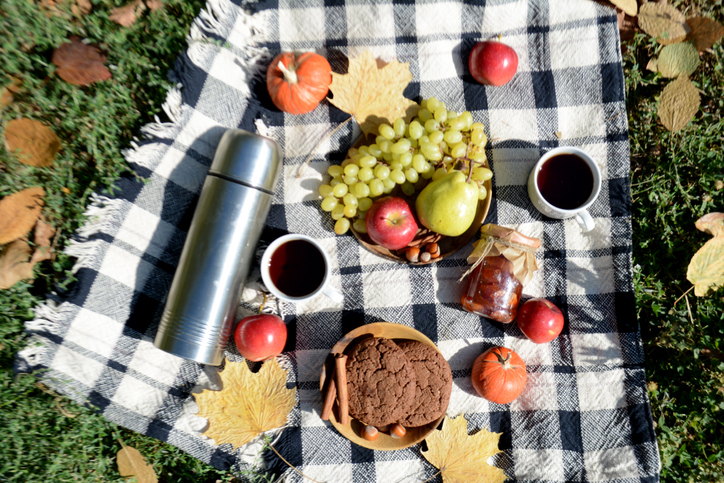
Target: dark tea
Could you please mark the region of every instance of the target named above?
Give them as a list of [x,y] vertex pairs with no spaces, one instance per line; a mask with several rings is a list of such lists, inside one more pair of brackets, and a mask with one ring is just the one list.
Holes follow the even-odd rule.
[[594,188],[594,176],[591,169],[585,160],[574,154],[558,154],[545,161],[539,170],[536,181],[540,193],[547,202],[560,209],[570,210],[578,208],[588,200]]
[[290,297],[304,297],[313,293],[322,285],[326,271],[325,258],[316,246],[305,240],[299,239],[289,241],[279,246],[270,257],[269,264],[269,273],[271,280],[278,290]]

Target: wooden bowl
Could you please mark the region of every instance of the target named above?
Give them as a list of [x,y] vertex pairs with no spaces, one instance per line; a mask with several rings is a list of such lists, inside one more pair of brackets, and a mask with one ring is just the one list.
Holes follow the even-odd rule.
[[[469,243],[478,233],[488,213],[492,199],[492,180],[488,180],[483,183],[488,193],[488,195],[485,200],[479,200],[475,217],[471,225],[466,232],[459,236],[455,237],[444,236],[437,242],[440,248],[440,256],[428,262],[417,262],[415,263],[408,261],[404,254],[404,249],[399,251],[392,251],[375,243],[367,234],[360,233],[351,227],[350,229],[361,245],[371,252],[386,259],[401,263],[416,265],[425,265],[439,261],[453,254]],[[406,199],[410,205],[414,214],[415,206],[416,193],[412,198],[399,194],[395,195]]]
[[[332,374],[334,366],[334,355],[342,353],[364,339],[372,337],[384,337],[400,343],[405,340],[414,340],[430,345],[439,351],[436,345],[422,333],[410,327],[401,324],[385,322],[378,322],[362,326],[350,332],[337,342],[330,352],[322,368],[320,380],[320,389],[324,395],[325,384],[328,374]],[[343,425],[337,421],[336,416],[338,410],[336,402],[329,421],[347,439],[363,447],[375,450],[396,450],[406,448],[422,441],[434,430],[439,426],[444,417],[444,411],[442,416],[436,420],[423,426],[411,428],[406,428],[406,434],[401,438],[393,438],[388,434],[380,432],[378,438],[374,441],[368,441],[362,437],[362,432],[365,426],[362,422],[350,417],[350,424]]]
[[[492,179],[483,182],[488,194],[485,200],[479,200],[475,217],[471,225],[465,233],[456,237],[443,237],[437,242],[440,248],[440,256],[428,262],[421,262],[413,263],[407,260],[404,254],[404,250],[392,251],[373,242],[367,234],[360,233],[350,226],[350,230],[361,244],[371,252],[389,260],[401,263],[417,265],[426,265],[443,259],[453,254],[463,247],[477,235],[489,211],[492,199]],[[419,192],[415,193],[411,196],[404,196],[398,185],[391,194],[406,199],[415,214],[415,201]],[[371,141],[364,136],[360,136],[351,147],[357,148]],[[424,227],[417,222],[420,228]],[[486,167],[490,167],[488,162]]]

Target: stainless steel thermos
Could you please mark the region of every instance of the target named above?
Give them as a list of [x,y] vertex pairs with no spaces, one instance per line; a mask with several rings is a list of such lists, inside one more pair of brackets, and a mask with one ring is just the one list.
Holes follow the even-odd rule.
[[255,249],[267,217],[283,159],[281,149],[273,140],[241,130],[228,130],[222,137],[201,192],[168,297],[154,344],[158,348],[175,355],[209,365],[219,365],[223,360],[223,352],[233,329],[235,315],[243,285],[254,257]]

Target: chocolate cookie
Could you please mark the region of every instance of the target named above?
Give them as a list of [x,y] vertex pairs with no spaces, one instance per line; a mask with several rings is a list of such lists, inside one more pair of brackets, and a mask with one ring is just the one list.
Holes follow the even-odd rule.
[[415,427],[424,425],[436,420],[446,411],[451,396],[452,384],[452,373],[449,365],[442,355],[432,346],[418,341],[406,341],[398,344],[413,367],[416,379],[416,390],[413,404],[407,417],[400,419],[399,423],[406,427]]
[[415,396],[415,373],[404,353],[393,341],[385,338],[370,338],[362,341],[353,347],[349,353],[346,367],[349,410],[349,414],[363,423],[379,427],[399,421],[407,416]]

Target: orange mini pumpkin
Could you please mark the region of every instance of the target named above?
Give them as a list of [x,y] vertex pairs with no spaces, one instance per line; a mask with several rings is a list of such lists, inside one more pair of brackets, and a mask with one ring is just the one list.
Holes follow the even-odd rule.
[[316,53],[305,53],[283,52],[273,59],[267,71],[267,88],[272,100],[276,107],[285,112],[292,114],[302,114],[312,111],[326,95],[332,80],[331,67],[327,59]]
[[527,375],[525,363],[516,352],[504,347],[492,347],[480,355],[474,362],[471,375],[473,387],[483,398],[498,404],[507,404],[517,398],[522,392],[527,380]]

